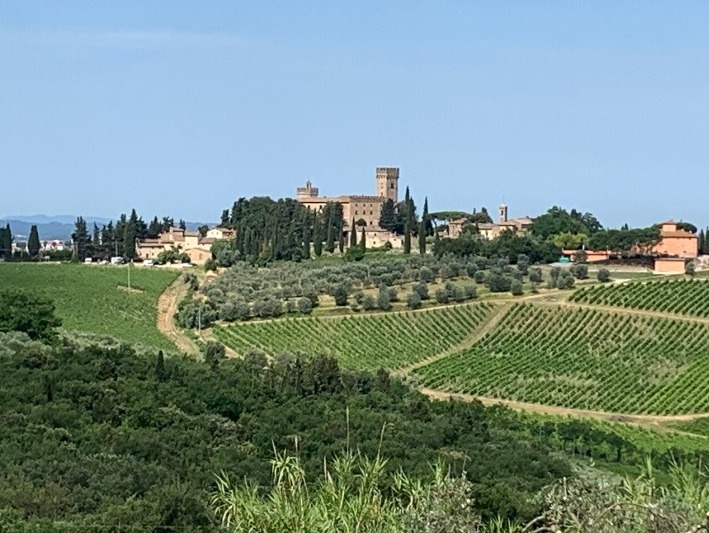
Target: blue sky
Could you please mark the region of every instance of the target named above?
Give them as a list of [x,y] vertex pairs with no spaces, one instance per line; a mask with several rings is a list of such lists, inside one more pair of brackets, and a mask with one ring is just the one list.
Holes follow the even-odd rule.
[[709,225],[709,36],[709,2],[538,1],[385,1],[209,2],[0,0],[0,185],[0,214],[63,213],[115,216],[134,207],[146,217],[167,215],[190,220],[215,220],[238,196],[290,196],[308,178],[326,194],[373,193],[376,166],[400,166],[402,187],[408,184],[419,206],[427,194],[431,210],[467,210],[507,202],[512,216],[535,215],[555,204],[593,212],[606,226],[645,225],[669,218]]

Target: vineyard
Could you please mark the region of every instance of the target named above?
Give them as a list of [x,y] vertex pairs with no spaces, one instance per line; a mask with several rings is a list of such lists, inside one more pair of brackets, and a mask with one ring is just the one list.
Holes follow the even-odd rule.
[[242,324],[215,328],[214,333],[219,340],[237,352],[243,353],[251,349],[259,349],[270,355],[285,353],[303,353],[311,355],[331,355],[348,367],[371,370],[382,368],[396,369],[444,351],[460,343],[475,330],[490,314],[494,306],[487,303],[480,303],[425,311],[370,315],[341,318],[304,318]]
[[709,412],[709,326],[686,321],[598,311],[588,308],[534,306],[529,304],[513,305],[500,323],[473,346],[416,370],[415,374],[428,387],[453,392],[576,408],[627,413],[674,414]]
[[629,283],[617,285],[598,285],[584,288],[575,292],[570,298],[572,302],[648,310],[702,317],[709,317],[709,281],[688,279],[686,280],[669,280]]

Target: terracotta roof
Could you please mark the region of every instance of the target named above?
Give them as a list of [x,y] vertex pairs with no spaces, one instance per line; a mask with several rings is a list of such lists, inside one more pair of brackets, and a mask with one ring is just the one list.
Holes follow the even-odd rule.
[[205,244],[212,244],[215,240],[214,238],[208,237],[204,237],[199,240],[199,243],[200,245]]

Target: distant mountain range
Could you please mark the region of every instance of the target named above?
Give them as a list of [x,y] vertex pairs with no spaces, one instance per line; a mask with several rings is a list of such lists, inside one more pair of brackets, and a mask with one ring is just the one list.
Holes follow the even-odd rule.
[[[14,239],[19,240],[27,240],[32,225],[37,225],[40,241],[51,240],[70,240],[78,215],[60,215],[50,216],[42,214],[36,215],[10,215],[0,218],[0,227],[4,227],[9,223]],[[90,233],[94,222],[100,227],[113,219],[96,216],[84,216]],[[195,222],[186,222],[187,230],[194,230],[205,223],[211,227],[215,223]]]

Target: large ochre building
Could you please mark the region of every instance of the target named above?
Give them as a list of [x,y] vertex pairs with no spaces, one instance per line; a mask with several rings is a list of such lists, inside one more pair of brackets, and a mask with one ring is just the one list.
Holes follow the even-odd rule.
[[367,238],[367,245],[371,247],[380,247],[388,244],[395,248],[401,248],[403,244],[403,237],[383,229],[379,225],[382,206],[389,200],[398,203],[398,193],[399,167],[377,167],[376,172],[376,195],[364,195],[320,196],[318,188],[313,186],[311,182],[307,181],[304,187],[297,187],[296,196],[297,201],[316,212],[322,210],[328,202],[338,202],[342,205],[343,213],[345,246],[349,246],[349,238],[353,219],[359,236],[364,221],[364,228]]
[[378,229],[382,205],[389,199],[396,204],[398,200],[398,190],[399,168],[393,167],[378,167],[376,171],[376,177],[377,195],[347,195],[331,197],[319,195],[319,189],[313,186],[311,182],[307,181],[305,186],[297,188],[296,200],[314,211],[320,211],[329,202],[338,202],[342,205],[344,222],[347,229],[354,218],[355,224],[361,220],[365,221],[367,229]]

